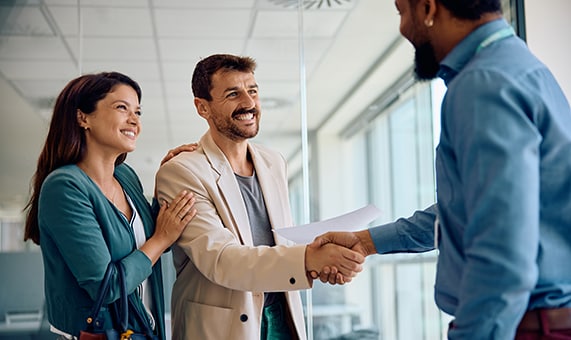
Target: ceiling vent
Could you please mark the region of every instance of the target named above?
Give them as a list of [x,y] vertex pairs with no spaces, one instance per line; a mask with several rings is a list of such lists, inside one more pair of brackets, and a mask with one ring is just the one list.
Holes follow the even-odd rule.
[[351,3],[351,0],[301,0],[303,1],[295,0],[267,0],[270,2],[283,7],[290,9],[297,9],[301,2],[304,9],[311,9],[334,8],[344,8]]

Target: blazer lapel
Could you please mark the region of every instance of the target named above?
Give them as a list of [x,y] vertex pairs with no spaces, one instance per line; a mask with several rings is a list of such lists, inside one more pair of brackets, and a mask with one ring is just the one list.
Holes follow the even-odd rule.
[[[277,172],[272,170],[273,165],[265,159],[259,154],[254,146],[250,144],[249,149],[253,159],[254,165],[265,203],[267,212],[269,217],[272,229],[285,227],[286,219],[285,214],[289,214],[286,208],[290,205],[281,201],[281,197],[287,197],[287,193],[281,193],[282,186],[279,181]],[[276,238],[276,243],[278,243],[278,239]]]
[[253,241],[247,211],[234,173],[228,161],[223,153],[217,146],[212,139],[208,132],[201,139],[205,154],[209,160],[213,168],[219,175],[217,183],[219,191],[228,208],[231,213],[230,219],[234,220],[235,226],[225,226],[235,230],[243,244],[248,245],[253,245]]

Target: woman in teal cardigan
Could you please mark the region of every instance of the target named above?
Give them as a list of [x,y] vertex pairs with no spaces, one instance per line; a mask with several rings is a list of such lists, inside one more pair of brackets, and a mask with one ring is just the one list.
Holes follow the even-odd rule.
[[[164,300],[160,256],[178,237],[186,225],[195,215],[192,193],[181,192],[170,204],[163,204],[156,217],[144,195],[142,186],[135,172],[123,162],[127,153],[134,150],[137,138],[141,130],[140,109],[141,90],[137,83],[122,73],[108,72],[81,76],[69,82],[57,98],[46,141],[39,158],[33,184],[26,222],[25,237],[40,245],[44,263],[47,314],[52,331],[64,339],[74,339],[83,329],[109,262],[123,266],[128,292],[138,310],[148,317],[148,323],[160,339],[165,339],[164,316]],[[112,273],[110,289],[104,300],[104,307],[120,298],[117,270]],[[136,332],[143,332],[143,327],[131,312],[128,327]],[[113,328],[109,308],[103,308],[101,315],[105,321],[105,328]]]

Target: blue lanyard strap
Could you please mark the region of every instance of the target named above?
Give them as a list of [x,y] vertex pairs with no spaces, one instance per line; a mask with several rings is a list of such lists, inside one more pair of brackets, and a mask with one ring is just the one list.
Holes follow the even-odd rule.
[[516,35],[515,34],[515,32],[511,26],[510,27],[506,27],[500,30],[495,32],[489,36],[483,41],[480,43],[476,50],[476,54],[477,53],[482,49],[488,46],[494,42],[508,37]]

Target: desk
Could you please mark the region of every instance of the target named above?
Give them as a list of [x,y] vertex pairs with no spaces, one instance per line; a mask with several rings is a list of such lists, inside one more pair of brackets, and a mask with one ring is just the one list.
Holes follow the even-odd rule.
[[42,324],[43,314],[41,311],[35,311],[31,312],[24,312],[6,313],[4,321],[0,321],[0,336],[21,334],[21,335],[38,333]]

